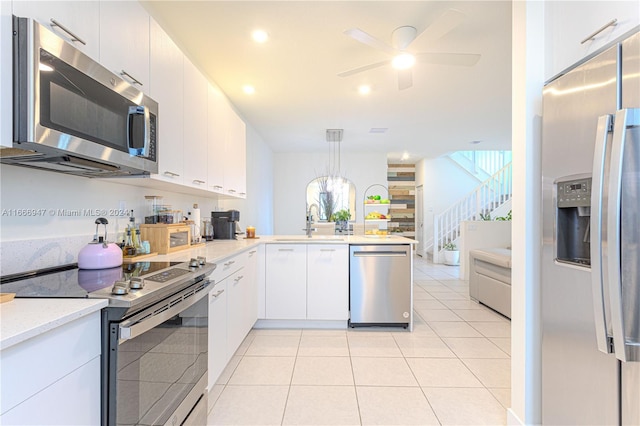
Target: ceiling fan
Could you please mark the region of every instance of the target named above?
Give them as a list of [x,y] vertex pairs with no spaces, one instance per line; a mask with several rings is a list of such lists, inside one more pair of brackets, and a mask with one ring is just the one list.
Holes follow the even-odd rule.
[[358,67],[353,69],[338,73],[338,77],[346,77],[369,70],[391,64],[398,71],[398,84],[399,90],[407,89],[413,85],[413,79],[412,68],[416,61],[435,64],[463,66],[474,66],[480,58],[481,54],[458,53],[412,52],[410,46],[419,44],[423,45],[440,38],[460,24],[465,17],[463,13],[454,9],[448,9],[437,20],[419,34],[414,26],[402,26],[394,30],[391,37],[391,45],[388,44],[358,28],[348,29],[343,33],[359,42],[382,51],[394,58]]

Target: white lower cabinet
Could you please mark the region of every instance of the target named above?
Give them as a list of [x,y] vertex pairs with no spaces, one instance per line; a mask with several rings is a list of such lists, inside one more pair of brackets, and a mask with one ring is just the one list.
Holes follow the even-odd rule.
[[208,379],[210,390],[229,361],[245,338],[257,320],[257,274],[260,248],[253,248],[249,250],[219,262],[216,269],[210,278],[214,281],[214,285],[209,294],[209,369]]
[[279,244],[269,244],[266,249],[265,310],[265,318],[277,320],[289,319],[302,320],[348,320],[348,245],[302,244],[283,245]]
[[213,387],[228,362],[227,347],[227,279],[215,284],[209,294],[209,306],[208,353],[208,380],[209,390]]
[[265,298],[267,319],[306,319],[306,281],[307,277],[306,266],[306,260],[307,246],[300,244],[267,244],[266,249],[266,271],[266,293]]
[[1,388],[10,391],[0,393],[0,424],[9,425],[79,425],[100,424],[100,357],[101,349],[100,312],[98,311],[4,350],[0,352]]
[[349,316],[348,298],[349,294],[349,245],[307,245],[307,319],[320,320],[347,320]]

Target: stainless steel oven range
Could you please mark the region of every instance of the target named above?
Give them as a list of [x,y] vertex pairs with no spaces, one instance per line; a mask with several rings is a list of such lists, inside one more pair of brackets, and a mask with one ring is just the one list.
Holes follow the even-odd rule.
[[1,277],[1,292],[15,292],[17,297],[79,298],[106,298],[110,303],[102,312],[101,425],[179,425],[185,423],[197,424],[201,421],[192,417],[199,412],[206,414],[206,410],[199,410],[201,403],[206,407],[208,344],[208,277],[215,268],[215,264],[207,263],[203,257],[186,262],[140,262],[104,270],[80,270],[74,265]]

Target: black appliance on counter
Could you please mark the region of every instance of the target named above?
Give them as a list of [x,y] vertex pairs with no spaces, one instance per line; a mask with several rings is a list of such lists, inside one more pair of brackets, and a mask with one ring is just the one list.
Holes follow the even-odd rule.
[[230,210],[223,212],[211,212],[211,218],[214,230],[214,239],[236,239],[238,234],[237,229],[237,222],[239,221],[240,215],[239,211],[235,210]]
[[101,270],[81,270],[74,264],[0,277],[0,291],[15,293],[17,298],[92,298],[107,299],[109,303],[102,311],[101,402],[101,426],[142,424],[146,425],[181,424],[187,419],[195,424],[205,424],[207,419],[193,419],[189,416],[196,405],[207,404],[208,293],[210,282],[208,277],[217,266],[201,257],[187,262],[139,262]]

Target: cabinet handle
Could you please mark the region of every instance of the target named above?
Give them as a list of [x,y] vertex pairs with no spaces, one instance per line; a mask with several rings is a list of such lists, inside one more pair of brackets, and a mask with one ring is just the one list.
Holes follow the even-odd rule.
[[291,252],[295,250],[289,248],[289,249],[280,248],[279,250],[278,248],[278,251],[285,252]]
[[583,44],[591,40],[594,40],[596,36],[607,28],[611,26],[616,26],[617,24],[617,19],[612,19],[612,20],[588,36],[583,40],[582,40],[580,44]]
[[239,195],[246,195],[246,193],[244,192],[240,192]]
[[257,250],[253,250],[249,252],[250,257],[251,256],[257,252]]
[[237,192],[233,189],[229,189],[228,192],[231,193],[235,193]]
[[243,276],[239,276],[233,280],[237,283],[242,279],[243,279]]
[[86,42],[76,35],[71,31],[53,18],[51,18],[50,21],[52,25],[52,26],[56,26],[66,33],[70,36],[71,36],[71,40],[72,42],[76,42],[76,41],[86,46]]
[[132,80],[133,84],[137,84],[141,86],[143,86],[143,83],[142,83],[130,74],[124,70],[122,70],[120,74],[122,76],[126,76]]
[[213,185],[211,186],[215,189],[222,189],[222,186],[220,185]]
[[180,175],[176,173],[170,171],[166,171],[165,170],[164,175],[171,177],[179,177]]
[[222,294],[225,290],[223,289],[221,290],[220,290],[214,294],[211,295],[212,298],[216,298]]
[[231,260],[231,261],[224,263],[224,266],[227,267],[235,263],[235,261]]
[[320,249],[321,252],[333,252],[336,250],[334,249]]
[[197,184],[203,184],[206,182],[201,180],[196,179],[192,181],[194,182],[192,183]]

